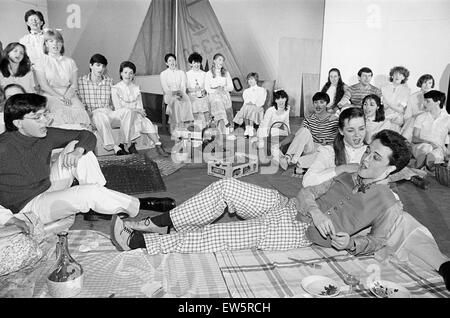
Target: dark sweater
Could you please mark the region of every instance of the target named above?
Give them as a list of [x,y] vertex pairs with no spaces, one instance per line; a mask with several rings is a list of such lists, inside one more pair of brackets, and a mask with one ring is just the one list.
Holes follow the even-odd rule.
[[58,148],[63,148],[70,142],[74,140],[79,140],[75,147],[80,147],[84,148],[86,152],[94,150],[96,143],[96,138],[94,134],[85,130],[69,130],[54,128],[48,128],[47,132],[47,136],[43,138],[31,137],[26,136],[17,131],[0,133],[0,205],[10,209],[13,213],[17,213],[31,200],[38,195],[46,191],[50,186],[50,162],[52,150]]

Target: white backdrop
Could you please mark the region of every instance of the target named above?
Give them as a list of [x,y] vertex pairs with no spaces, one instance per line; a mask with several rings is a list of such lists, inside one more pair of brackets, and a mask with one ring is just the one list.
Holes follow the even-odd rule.
[[328,70],[333,67],[339,68],[346,84],[353,84],[357,82],[357,71],[364,66],[370,67],[374,73],[374,84],[379,87],[386,83],[388,73],[391,67],[401,64],[410,70],[409,85],[413,92],[417,90],[416,83],[421,74],[431,73],[437,82],[435,88],[447,93],[450,70],[450,1],[446,0],[326,0],[325,6],[324,29],[320,82],[322,86],[326,81]]

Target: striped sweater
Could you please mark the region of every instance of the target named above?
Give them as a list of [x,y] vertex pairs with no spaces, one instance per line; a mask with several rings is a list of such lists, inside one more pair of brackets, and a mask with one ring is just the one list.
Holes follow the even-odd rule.
[[322,120],[317,117],[315,113],[310,116],[305,118],[304,123],[303,121],[303,126],[309,130],[312,136],[315,143],[328,145],[333,143],[333,141],[338,131],[338,119],[335,115],[331,114],[323,119]]

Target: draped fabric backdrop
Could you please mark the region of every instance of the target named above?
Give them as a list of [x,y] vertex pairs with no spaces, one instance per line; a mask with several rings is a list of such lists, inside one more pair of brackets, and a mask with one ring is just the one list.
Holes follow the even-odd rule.
[[174,51],[175,44],[174,40],[175,32],[174,14],[175,10],[175,0],[152,0],[149,9],[142,25],[129,59],[136,64],[138,75],[145,75],[158,74],[163,71],[166,67],[164,60],[164,55]]
[[203,58],[203,68],[208,62],[209,68],[213,60],[213,56],[217,53],[221,53],[225,58],[225,67],[230,73],[232,78],[236,77],[240,78],[243,87],[247,86],[242,73],[234,55],[230,44],[226,38],[222,28],[208,0],[178,0],[178,26],[177,61],[180,69],[188,71],[190,67],[188,63],[188,58],[191,53],[195,51],[201,54]]

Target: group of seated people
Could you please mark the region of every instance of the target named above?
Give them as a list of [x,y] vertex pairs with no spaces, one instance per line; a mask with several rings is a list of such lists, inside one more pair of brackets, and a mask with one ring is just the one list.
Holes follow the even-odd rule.
[[[391,181],[406,179],[423,188],[427,187],[428,181],[423,178],[427,173],[433,173],[436,164],[444,163],[449,154],[448,150],[450,127],[450,116],[445,107],[446,95],[434,89],[434,78],[428,74],[422,75],[416,85],[422,89],[410,96],[406,83],[409,73],[404,67],[398,66],[391,69],[390,74],[391,82],[380,90],[369,83],[373,72],[367,68],[363,68],[358,72],[360,83],[348,87],[342,82],[339,70],[334,68],[330,70],[328,81],[321,90],[313,95],[313,113],[305,118],[299,130],[294,134],[284,132],[272,151],[274,158],[284,170],[290,165],[296,165],[295,173],[304,174],[303,186],[312,185],[312,180],[320,180],[336,173],[326,162],[335,162],[337,166],[345,164],[337,173],[354,171],[362,154],[374,135],[385,128],[398,132],[412,144],[412,153],[414,160],[411,165],[392,177]],[[346,127],[344,119],[340,114],[350,106],[359,109],[360,120],[351,120]],[[274,120],[262,125],[266,134]]]
[[[131,62],[123,62],[120,67],[121,81],[115,85],[104,73],[107,62],[103,56],[96,54],[90,60],[90,74],[77,79],[74,60],[63,56],[63,42],[58,31],[47,31],[42,42],[47,51],[37,58],[35,71],[25,73],[30,83],[37,77],[41,94],[37,94],[32,86],[8,96],[3,106],[5,130],[0,136],[0,227],[14,226],[32,236],[35,227],[48,224],[77,214],[92,211],[113,216],[111,239],[120,251],[144,247],[149,254],[170,253],[195,253],[254,248],[266,250],[286,250],[315,244],[347,251],[355,256],[375,253],[377,258],[412,262],[439,272],[450,291],[450,259],[441,253],[431,233],[404,210],[399,198],[387,185],[416,157],[416,166],[425,165],[430,170],[444,158],[445,136],[450,129],[449,116],[444,108],[445,94],[435,90],[424,91],[417,109],[422,112],[413,119],[412,146],[402,133],[403,126],[397,118],[405,116],[409,104],[396,99],[396,90],[407,78],[401,71],[393,72],[390,88],[379,90],[370,85],[371,71],[364,68],[360,74],[360,83],[341,90],[343,81],[330,72],[330,84],[313,96],[314,113],[305,119],[299,131],[274,145],[274,149],[289,145],[286,154],[273,152],[277,160],[292,163],[311,162],[298,195],[289,199],[276,190],[264,188],[230,178],[214,182],[199,193],[178,206],[171,202],[162,202],[150,197],[138,198],[108,189],[94,151],[97,139],[88,126],[109,129],[114,121],[130,128],[125,147],[110,142],[116,153],[131,151],[136,134],[148,134],[156,146],[160,145],[156,127],[148,120],[142,106],[139,89],[132,81],[136,70]],[[194,74],[194,90],[176,85],[185,78],[176,67],[176,57],[170,54],[165,58],[168,69],[161,74],[168,114],[173,126],[184,125],[193,118],[185,106],[196,104],[198,116],[212,116],[219,121],[224,134],[230,134],[231,122],[246,123],[246,135],[253,136],[254,124],[259,124],[256,140],[272,135],[273,124],[289,118],[288,96],[282,89],[274,93],[273,106],[264,111],[260,109],[264,93],[257,85],[258,75],[252,72],[248,77],[249,87],[244,93],[244,105],[236,116],[222,105],[229,100],[229,73],[223,68],[224,56],[214,57],[213,72],[204,75],[205,91],[201,88],[201,77]],[[0,83],[16,77],[28,50],[37,38],[6,48],[6,57],[2,59]],[[34,11],[26,20],[31,36],[38,36],[43,24],[43,16]],[[227,210],[244,220],[225,223],[212,223]],[[128,220],[127,216],[136,217],[141,209],[160,211],[159,215],[138,220]],[[190,56],[193,73],[199,70],[198,57]],[[49,159],[55,148],[65,148],[54,162]],[[3,65],[5,58],[8,71],[5,76]],[[78,180],[78,185],[73,186],[74,177]],[[207,95],[207,103],[200,105]],[[114,108],[108,103],[111,97]]]

